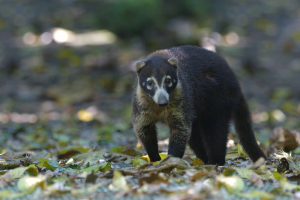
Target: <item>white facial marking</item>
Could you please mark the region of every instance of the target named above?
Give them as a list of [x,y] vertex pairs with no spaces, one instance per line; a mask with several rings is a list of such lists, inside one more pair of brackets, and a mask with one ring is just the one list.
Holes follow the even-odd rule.
[[168,75],[166,78],[170,80],[170,83],[167,84],[168,87],[172,87],[172,84],[171,77]]
[[157,80],[153,77],[151,77],[157,87],[157,89],[153,98],[153,100],[157,103],[158,103],[158,99],[160,95],[164,95],[167,101],[169,101],[169,95],[165,89],[163,87],[164,82],[166,77],[164,76],[162,79],[161,86],[159,86]]
[[145,86],[145,82],[143,82],[142,85]]
[[[147,85],[147,89],[150,90],[153,88],[153,83],[152,85],[148,85],[148,83]],[[147,83],[150,82],[148,81],[152,81],[152,78],[148,77],[150,78],[147,78]]]
[[169,101],[169,95],[164,88],[158,88],[156,91],[156,92],[153,98],[156,103],[158,103],[158,99],[160,95],[164,95],[167,101]]

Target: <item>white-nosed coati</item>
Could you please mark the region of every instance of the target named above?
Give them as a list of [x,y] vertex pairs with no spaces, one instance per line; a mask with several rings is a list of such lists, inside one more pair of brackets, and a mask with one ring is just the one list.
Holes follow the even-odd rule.
[[176,157],[183,157],[187,142],[198,158],[202,159],[206,164],[214,164],[223,165],[225,161],[227,137],[229,132],[229,124],[231,119],[233,119],[240,141],[245,150],[254,162],[260,157],[267,158],[258,145],[253,132],[251,119],[247,104],[242,93],[240,86],[233,72],[223,58],[212,52],[199,47],[189,46],[181,46],[154,52],[145,60],[136,63],[137,78],[135,83],[132,103],[133,109],[133,127],[136,134],[150,158],[152,162],[161,160],[158,152],[157,135],[155,123],[160,122],[166,123],[170,129],[170,136],[168,153]]

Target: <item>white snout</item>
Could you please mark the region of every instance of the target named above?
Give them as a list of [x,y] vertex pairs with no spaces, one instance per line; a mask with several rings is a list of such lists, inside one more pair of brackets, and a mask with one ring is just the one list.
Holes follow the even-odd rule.
[[167,105],[169,101],[169,95],[166,91],[165,89],[159,88],[156,91],[155,96],[154,94],[153,100],[159,105]]

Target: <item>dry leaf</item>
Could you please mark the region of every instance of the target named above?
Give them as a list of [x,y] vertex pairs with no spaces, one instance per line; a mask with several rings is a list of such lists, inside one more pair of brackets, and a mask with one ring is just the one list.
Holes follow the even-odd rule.
[[294,130],[291,130],[291,131],[282,127],[276,127],[270,135],[270,146],[279,150],[284,150],[285,152],[289,152],[294,150],[299,146],[300,142],[300,133]]
[[13,178],[10,172],[7,172],[1,176],[0,179],[0,188],[6,186],[6,185],[10,185],[12,183],[13,179]]
[[145,183],[152,184],[158,184],[162,183],[169,184],[168,179],[167,181],[164,177],[160,176],[160,174],[158,172],[154,171],[149,173],[142,175],[144,176],[139,177],[139,181],[138,181],[140,186],[141,186]]
[[261,187],[261,189],[264,185],[263,181],[261,176],[260,176],[254,172],[252,173],[251,174],[249,178],[250,184],[254,185],[258,187]]

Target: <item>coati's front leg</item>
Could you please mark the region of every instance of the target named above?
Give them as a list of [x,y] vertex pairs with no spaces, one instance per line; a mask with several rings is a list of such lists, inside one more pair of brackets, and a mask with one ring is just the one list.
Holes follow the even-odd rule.
[[134,130],[138,138],[141,142],[149,157],[151,162],[153,162],[160,161],[161,159],[158,152],[158,146],[157,133],[155,124],[140,125],[134,124]]
[[168,155],[172,155],[175,157],[177,157],[182,158],[184,154],[187,143],[188,139],[189,140],[191,129],[189,125],[183,123],[183,121],[182,120],[177,123],[170,124],[170,135],[169,144]]

